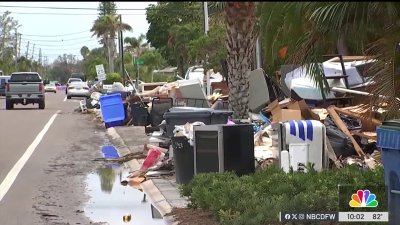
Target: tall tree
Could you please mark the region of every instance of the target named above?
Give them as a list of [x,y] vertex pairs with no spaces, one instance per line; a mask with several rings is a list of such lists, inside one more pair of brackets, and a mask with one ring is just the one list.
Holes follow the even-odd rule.
[[115,2],[101,2],[100,1],[98,10],[99,12],[99,19],[101,16],[112,15],[116,15],[116,12],[117,8]]
[[225,25],[218,22],[213,25],[211,25],[207,35],[202,35],[200,38],[192,40],[189,45],[189,51],[192,59],[196,59],[196,62],[201,61],[203,62],[203,66],[205,69],[205,71],[212,69],[216,72],[221,71],[221,60],[226,59],[227,51],[225,46],[226,38],[226,34]]
[[90,51],[83,63],[83,71],[87,78],[92,80],[96,78],[97,74],[95,68],[96,65],[100,65],[101,64],[105,65],[105,69],[108,69],[107,60],[104,54],[104,48],[95,48]]
[[80,50],[81,56],[82,54],[83,59],[87,59],[85,58],[89,55],[90,51],[88,47],[87,46],[83,46]]
[[[62,54],[64,55],[59,55],[54,61],[51,66],[51,68],[49,72],[49,77],[50,77],[55,80],[57,80],[63,83],[67,81],[70,76],[72,72],[78,72],[82,71],[82,66],[79,60],[77,60],[76,56],[75,56],[71,54]],[[34,61],[32,67],[35,67],[35,63]]]
[[189,45],[191,41],[200,37],[202,32],[200,31],[200,27],[195,23],[190,23],[183,25],[176,25],[171,27],[169,34],[168,47],[171,51],[175,57],[177,64],[178,70],[180,75],[183,76],[188,68],[189,64],[197,64],[193,60],[189,59],[190,53]]
[[95,21],[93,26],[91,30],[93,32],[93,36],[95,35],[99,38],[103,38],[105,44],[107,49],[108,55],[109,67],[109,71],[110,73],[114,72],[114,60],[116,52],[116,48],[115,41],[116,35],[120,30],[125,31],[131,31],[132,27],[129,25],[125,23],[121,24],[118,17],[113,15],[104,15],[106,16],[102,16]]
[[18,36],[16,31],[19,26],[18,21],[11,17],[11,12],[7,11],[0,15],[0,65],[4,73],[10,73],[16,70],[15,63],[17,59],[17,44],[16,46]]
[[146,18],[149,24],[149,28],[146,34],[147,39],[151,46],[157,48],[165,59],[167,59],[170,65],[176,65],[177,63],[176,59],[173,54],[171,49],[168,48],[168,42],[170,30],[172,26],[177,25],[184,25],[190,23],[195,23],[202,24],[203,18],[203,13],[201,9],[201,2],[159,2],[155,5],[151,5],[147,8],[146,13]]
[[229,95],[229,104],[235,114],[232,115],[236,118],[248,118],[249,108],[248,104],[249,100],[249,77],[253,60],[253,58],[258,29],[257,30],[256,6],[256,2],[227,2],[224,9],[226,24],[226,36],[227,40],[226,44],[227,52],[227,56]]
[[131,52],[129,53],[136,53],[139,58],[140,56],[149,46],[149,44],[145,42],[146,36],[143,34],[141,34],[138,38],[134,37],[127,37],[124,39],[124,43],[129,45],[125,47],[127,51]]

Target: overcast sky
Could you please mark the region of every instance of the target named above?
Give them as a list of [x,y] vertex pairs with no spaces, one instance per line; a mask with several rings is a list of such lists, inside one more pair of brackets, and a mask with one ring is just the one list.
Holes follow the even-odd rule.
[[[43,56],[47,56],[49,64],[56,58],[64,53],[76,55],[80,59],[82,58],[80,54],[80,48],[85,45],[91,49],[95,48],[100,46],[96,37],[92,37],[90,30],[94,21],[97,17],[99,2],[0,2],[0,13],[2,14],[7,10],[11,12],[11,16],[17,20],[21,26],[17,31],[22,34],[21,48],[20,52],[25,55],[29,40],[29,56],[33,51],[33,44],[35,44],[34,57],[37,61],[39,53],[40,48]],[[117,14],[122,14],[122,21],[132,26],[133,32],[124,32],[124,37],[129,36],[137,37],[141,34],[146,34],[149,26],[146,19],[146,12],[145,8],[152,4],[156,4],[156,2],[116,2],[117,6]],[[56,9],[58,8],[71,8],[69,9]],[[90,8],[88,9],[75,9],[77,8]]]

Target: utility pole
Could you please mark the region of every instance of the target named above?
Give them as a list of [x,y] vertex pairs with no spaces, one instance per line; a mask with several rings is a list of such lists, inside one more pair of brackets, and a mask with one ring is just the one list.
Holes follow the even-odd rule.
[[44,56],[44,77],[48,78],[47,77],[47,68],[48,60],[47,56]]
[[38,61],[39,66],[38,70],[39,74],[42,74],[43,70],[42,69],[42,52],[40,47],[39,50],[39,63]]
[[[121,28],[120,26],[118,30],[117,28],[118,36],[118,48],[119,58],[121,58],[121,34],[119,29],[121,29]],[[120,67],[120,73],[123,78],[122,64],[122,61],[121,60]],[[119,21],[120,19],[120,14],[118,17]]]
[[29,49],[30,42],[28,41],[26,54],[25,57],[27,59],[28,59]]
[[30,68],[30,72],[32,72],[33,59],[34,55],[35,48],[35,44],[33,44],[33,49],[31,57]]
[[17,50],[18,44],[18,36],[17,27],[15,30],[15,69],[17,73],[18,69],[18,60],[17,62],[18,58],[18,48]]
[[121,58],[121,72],[123,80],[123,81],[124,87],[126,82],[126,77],[124,65],[124,54],[123,37],[123,33],[121,27],[122,29],[122,16],[121,14],[119,15],[120,23],[119,37],[120,36],[119,42]]
[[18,54],[17,52],[18,59],[20,57],[21,43],[21,38],[22,34],[18,33]]
[[35,43],[33,46],[33,49],[31,57],[31,62],[33,60],[35,48]]

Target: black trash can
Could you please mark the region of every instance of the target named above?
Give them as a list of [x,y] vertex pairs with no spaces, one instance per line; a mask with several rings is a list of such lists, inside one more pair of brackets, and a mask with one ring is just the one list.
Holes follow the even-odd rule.
[[400,218],[400,154],[400,120],[391,120],[383,122],[382,126],[377,128],[377,144],[382,150],[382,162],[384,167],[385,177],[385,183],[388,196],[389,225],[399,224]]
[[164,118],[166,121],[166,130],[168,138],[173,136],[173,130],[175,129],[175,125],[183,125],[187,123],[202,122],[207,125],[218,124],[226,124],[229,118],[233,113],[232,111],[222,110],[214,110],[210,108],[181,107],[174,107],[170,109],[169,108],[168,112],[164,113]]
[[193,178],[194,172],[194,157],[193,146],[190,146],[190,145],[187,138],[183,136],[184,137],[173,137],[171,138],[172,142],[175,173],[176,181],[179,184],[188,184],[191,180]]

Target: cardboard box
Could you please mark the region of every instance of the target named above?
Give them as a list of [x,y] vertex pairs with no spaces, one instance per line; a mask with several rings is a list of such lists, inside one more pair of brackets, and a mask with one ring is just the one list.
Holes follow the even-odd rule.
[[272,115],[272,121],[275,122],[284,122],[290,120],[298,120],[302,119],[301,116],[301,112],[300,110],[292,109],[281,109],[281,108],[278,101],[276,100],[270,104],[269,105],[268,107]]
[[[311,111],[307,105],[304,100],[300,101],[294,101],[290,102],[284,106],[282,106],[276,99],[275,101],[271,103],[268,105],[268,109],[271,113],[273,122],[285,122],[291,120],[320,120],[319,116]],[[286,109],[282,107],[287,107],[287,109]]]
[[320,120],[320,119],[319,115],[311,111],[311,110],[306,103],[305,100],[303,100],[299,101],[291,102],[287,107],[288,109],[299,110],[301,111],[302,119],[307,120]]

